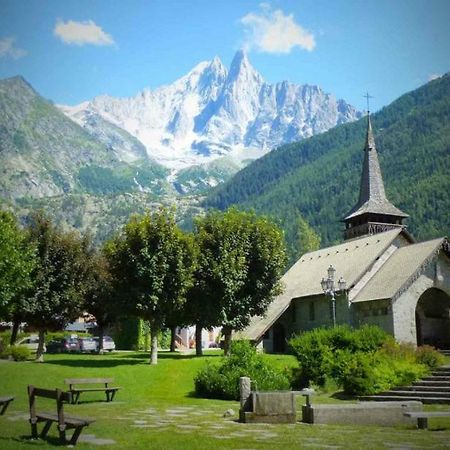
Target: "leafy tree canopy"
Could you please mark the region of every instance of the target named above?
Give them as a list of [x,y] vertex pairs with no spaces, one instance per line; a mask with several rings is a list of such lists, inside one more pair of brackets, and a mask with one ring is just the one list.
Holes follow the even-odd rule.
[[31,279],[30,275],[36,263],[34,248],[27,243],[25,234],[23,230],[19,229],[15,218],[11,213],[0,210],[0,318],[7,319],[11,318],[14,314],[15,307],[14,300],[18,298],[25,290],[31,286]]
[[[37,249],[37,264],[32,274],[33,285],[21,303],[21,311],[26,321],[39,329],[41,339],[39,344],[43,345],[43,335],[46,330],[59,330],[82,313],[84,296],[87,289],[89,264],[92,252],[89,239],[82,237],[77,232],[65,232],[55,227],[50,220],[39,214],[32,217],[28,228],[30,239]],[[36,358],[41,358],[42,345]]]
[[252,316],[263,314],[274,297],[281,292],[280,279],[285,268],[286,256],[283,234],[281,230],[265,217],[259,217],[253,212],[241,212],[235,209],[230,209],[224,213],[215,211],[197,220],[194,234],[199,248],[199,260],[195,278],[195,299],[199,304],[192,310],[204,315],[197,320],[203,320],[209,325],[222,325],[227,341],[231,336],[231,330],[239,330],[247,326]]
[[124,302],[124,308],[130,313],[149,321],[151,326],[152,334],[152,363],[156,363],[157,347],[157,333],[164,325],[168,317],[185,302],[185,295],[193,280],[193,272],[195,265],[195,253],[192,237],[186,234],[179,229],[175,222],[174,213],[165,209],[161,209],[155,213],[142,216],[136,216],[125,226],[122,234],[108,244],[107,253],[110,260],[111,269],[115,282]]

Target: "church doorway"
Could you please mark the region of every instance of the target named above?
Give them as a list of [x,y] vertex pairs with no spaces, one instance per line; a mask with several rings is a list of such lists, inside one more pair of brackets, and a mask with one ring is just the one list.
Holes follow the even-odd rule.
[[277,323],[273,328],[273,352],[276,353],[285,353],[286,349],[286,335],[284,326],[280,323]]
[[421,295],[416,306],[416,332],[418,345],[431,345],[437,348],[446,349],[450,349],[450,296],[440,289],[434,288],[430,288]]

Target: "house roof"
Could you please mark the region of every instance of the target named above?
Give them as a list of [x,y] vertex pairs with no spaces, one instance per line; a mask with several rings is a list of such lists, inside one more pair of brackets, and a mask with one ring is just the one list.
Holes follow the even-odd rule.
[[297,262],[283,277],[282,281],[285,286],[285,291],[270,304],[265,316],[254,317],[247,328],[236,334],[236,338],[258,341],[264,334],[289,306],[292,299],[323,294],[321,283],[322,278],[327,276],[327,269],[331,264],[336,270],[336,278],[343,277],[347,284],[347,288],[351,288],[359,280],[400,234],[404,233],[400,227],[385,232],[359,238],[337,245],[305,254]]
[[390,299],[413,279],[418,270],[432,258],[436,252],[442,245],[445,240],[443,237],[436,239],[403,247],[398,249],[394,253],[352,301],[353,302],[362,302],[380,299]]
[[388,200],[386,196],[377,152],[371,124],[370,115],[368,115],[368,119],[366,139],[364,150],[364,155],[363,168],[361,178],[359,199],[357,203],[343,220],[347,220],[368,213],[393,216],[405,218],[409,216],[396,207]]

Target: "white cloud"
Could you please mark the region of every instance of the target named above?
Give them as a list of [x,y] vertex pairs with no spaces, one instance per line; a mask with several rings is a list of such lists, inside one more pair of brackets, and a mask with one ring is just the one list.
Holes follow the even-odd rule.
[[10,57],[14,59],[18,59],[26,55],[27,51],[24,50],[15,46],[15,37],[7,37],[0,40],[0,57]]
[[443,75],[441,74],[439,74],[433,73],[428,76],[428,81],[431,81],[439,78]]
[[311,52],[316,46],[314,35],[295,22],[293,14],[286,15],[280,10],[272,10],[269,4],[260,4],[261,9],[261,13],[250,13],[241,18],[240,21],[243,25],[247,36],[244,47],[248,49],[255,49],[262,52],[273,53],[289,53],[295,46]]
[[54,35],[60,38],[64,43],[81,46],[86,44],[90,44],[100,46],[113,45],[114,43],[112,36],[104,32],[101,27],[97,25],[91,20],[82,22],[78,22],[70,20],[66,22],[58,20],[54,29]]

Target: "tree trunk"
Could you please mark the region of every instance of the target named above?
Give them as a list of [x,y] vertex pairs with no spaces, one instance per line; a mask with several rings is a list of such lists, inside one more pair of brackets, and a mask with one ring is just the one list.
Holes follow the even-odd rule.
[[195,334],[196,348],[196,356],[201,356],[203,355],[202,344],[202,328],[201,324],[196,324]]
[[232,332],[232,328],[228,326],[223,326],[222,329],[222,333],[224,336],[224,355],[226,356],[230,356],[231,352],[231,344]]
[[11,346],[15,344],[15,342],[16,342],[20,324],[21,323],[20,319],[16,318],[14,318],[13,321],[13,325],[12,332],[10,340],[10,344]]
[[39,340],[38,347],[35,360],[37,362],[44,362],[44,356],[43,358],[44,351],[45,331],[44,329],[39,329]]
[[151,348],[150,363],[151,365],[155,365],[157,364],[158,352],[158,341],[159,329],[160,328],[153,324],[151,326]]
[[170,348],[170,352],[175,352],[176,350],[176,326],[172,326],[170,329],[171,333]]
[[99,340],[98,341],[99,345],[98,350],[98,354],[103,354],[104,352],[104,344],[103,340],[104,336],[104,328],[101,324],[99,327],[98,325],[98,336]]

